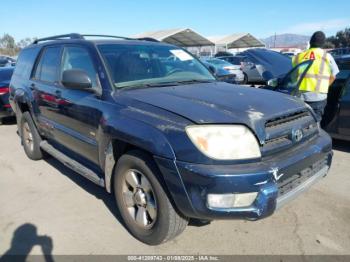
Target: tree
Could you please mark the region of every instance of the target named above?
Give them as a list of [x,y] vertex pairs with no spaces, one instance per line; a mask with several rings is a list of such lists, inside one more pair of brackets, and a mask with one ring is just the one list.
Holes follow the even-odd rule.
[[5,54],[8,55],[13,56],[19,51],[16,45],[15,40],[12,36],[8,34],[4,34],[3,37],[0,38],[0,52]]
[[14,38],[10,35],[9,34],[5,34],[1,37],[0,38],[0,54],[11,56],[14,56],[18,54],[20,50],[32,43],[36,38],[30,38],[28,37],[23,39],[16,43]]
[[332,45],[337,48],[340,47],[349,47],[350,45],[350,28],[344,28],[346,29],[337,32],[335,36],[328,37],[327,40],[326,44],[328,45]]

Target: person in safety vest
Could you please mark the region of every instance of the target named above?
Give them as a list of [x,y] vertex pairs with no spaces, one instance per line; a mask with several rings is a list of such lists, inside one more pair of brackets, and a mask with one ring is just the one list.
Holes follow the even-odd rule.
[[329,87],[334,81],[336,76],[339,72],[338,67],[331,54],[322,49],[326,40],[325,34],[321,31],[317,31],[312,36],[310,40],[310,48],[294,56],[292,60],[293,67],[294,67],[303,62],[309,60],[314,60],[311,66],[306,73],[299,87],[299,91],[301,94],[301,98],[312,107],[317,117],[317,121],[321,121],[325,106],[327,105],[327,96]]

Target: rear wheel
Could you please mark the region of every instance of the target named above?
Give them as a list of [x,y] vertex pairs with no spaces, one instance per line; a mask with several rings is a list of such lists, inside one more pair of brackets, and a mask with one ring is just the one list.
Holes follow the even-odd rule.
[[22,143],[25,152],[28,157],[33,160],[39,160],[43,158],[43,153],[41,150],[40,145],[41,139],[39,134],[35,126],[31,116],[28,112],[24,112],[22,115],[20,123],[20,131]]
[[126,226],[130,233],[139,240],[150,245],[157,245],[176,237],[184,230],[188,223],[188,219],[177,213],[169,199],[159,179],[159,172],[152,159],[146,154],[139,151],[131,151],[121,157],[118,161],[115,173],[114,186],[114,192],[117,204]]

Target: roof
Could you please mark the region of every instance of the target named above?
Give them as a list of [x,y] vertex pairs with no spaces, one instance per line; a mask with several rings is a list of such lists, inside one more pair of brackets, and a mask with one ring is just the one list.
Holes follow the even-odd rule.
[[214,45],[214,43],[208,39],[189,28],[184,28],[180,29],[170,29],[150,32],[146,32],[138,34],[133,37],[138,38],[143,38],[148,37],[156,39],[156,40],[179,46],[184,47],[210,46]]
[[265,47],[265,44],[261,41],[255,37],[248,33],[240,33],[238,34],[234,34],[226,36],[222,38],[217,39],[209,38],[210,39],[216,44],[214,45],[222,45],[227,46],[228,49],[235,48],[257,47]]

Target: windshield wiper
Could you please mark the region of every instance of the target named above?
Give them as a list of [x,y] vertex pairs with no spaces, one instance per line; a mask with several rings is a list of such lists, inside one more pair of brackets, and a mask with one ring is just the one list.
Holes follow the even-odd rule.
[[173,81],[157,83],[140,84],[132,85],[121,87],[117,87],[117,88],[125,90],[126,89],[131,89],[146,88],[165,87],[172,86],[176,86],[186,84],[205,83],[209,83],[217,81],[215,80],[207,80],[193,79],[189,79],[191,80]]
[[145,88],[160,87],[175,86],[179,84],[176,82],[167,82],[165,83],[156,83],[142,84],[132,85],[121,87],[117,87],[120,89],[132,89]]
[[204,83],[211,83],[217,81],[215,80],[204,80],[196,79],[192,79],[190,80],[176,81],[176,83],[181,84],[189,84]]

